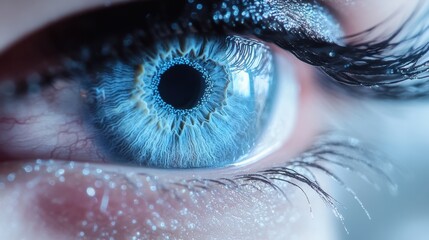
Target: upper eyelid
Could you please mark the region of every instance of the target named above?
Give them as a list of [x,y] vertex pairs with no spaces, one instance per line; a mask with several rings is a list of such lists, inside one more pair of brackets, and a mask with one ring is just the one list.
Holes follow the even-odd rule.
[[66,16],[96,8],[110,6],[128,1],[138,1],[136,0],[80,0],[70,1],[62,0],[56,1],[44,0],[40,0],[31,3],[31,14],[29,14],[30,6],[26,1],[7,1],[7,3],[1,3],[0,13],[0,35],[2,36],[0,39],[0,54],[17,41],[29,34]]
[[[244,18],[244,22],[238,19],[232,22],[221,19],[215,20],[217,19],[213,16],[211,25],[214,18],[215,25],[218,24],[217,29],[224,30],[228,29],[241,31],[245,34],[253,34],[265,41],[274,42],[281,47],[294,53],[299,58],[308,63],[321,66],[324,71],[334,76],[334,80],[343,81],[343,76],[337,74],[337,67],[340,65],[344,66],[346,63],[344,59],[334,60],[338,63],[333,63],[331,58],[325,58],[329,55],[328,52],[337,51],[337,55],[346,56],[347,62],[359,61],[359,57],[354,56],[356,49],[352,46],[343,47],[330,41],[329,39],[323,39],[324,34],[320,35],[314,35],[314,32],[317,32],[317,24],[315,29],[309,28],[311,29],[303,30],[299,25],[288,28],[287,25],[279,29],[272,22],[268,22],[269,18],[263,19],[259,22],[257,20]],[[21,74],[25,68],[25,63],[33,68],[34,61],[28,57],[28,54],[33,52],[36,56],[38,54],[43,56],[42,60],[48,60],[48,55],[56,56],[51,44],[61,42],[65,38],[53,39],[49,39],[53,36],[44,36],[35,34],[36,37],[23,39],[25,44],[18,44],[19,47],[23,56],[17,56],[17,53],[14,48],[0,56],[0,63],[3,67],[6,70],[14,69],[15,62],[20,62],[19,71]],[[77,37],[83,34],[74,34],[74,37],[70,39],[69,43],[73,43],[79,42]],[[347,79],[353,84],[360,85],[362,84],[361,80],[357,78],[358,79]],[[112,21],[104,31],[108,31],[119,23]],[[259,23],[266,29],[261,33],[255,30]],[[369,77],[381,73],[372,71],[364,74],[364,76]],[[373,82],[367,82],[362,85],[371,85],[381,84],[376,81]],[[378,95],[381,95],[388,91],[392,92],[390,88],[386,90],[383,88]],[[88,30],[87,33],[96,33],[98,34],[100,29],[98,27],[97,31]],[[50,65],[51,62],[39,62],[38,63],[45,66]],[[68,29],[64,32],[59,31],[55,34],[60,35],[67,33]],[[349,70],[344,68],[341,72],[347,74]],[[6,78],[3,73],[0,70],[0,78]],[[371,95],[371,91],[368,93],[364,92],[365,95]],[[150,1],[144,1],[145,5],[150,3]],[[87,24],[82,24],[80,26],[85,28]],[[59,49],[64,48],[64,46],[59,45]],[[298,44],[304,40],[305,44]],[[312,56],[307,55],[309,52],[314,55]],[[359,54],[361,54],[365,51],[360,50]],[[383,52],[383,47],[378,50]],[[80,23],[84,22],[84,20],[76,22]],[[397,97],[398,94],[394,94],[393,97]],[[200,29],[205,29],[204,27],[200,26]],[[116,7],[112,8],[106,8],[109,9],[116,9]],[[96,24],[102,26],[106,24]],[[386,47],[388,46],[389,42],[387,42]],[[368,46],[372,45],[368,42]],[[25,52],[21,50],[25,48]],[[358,70],[358,74],[362,70]],[[250,29],[250,27],[255,28],[255,29]],[[397,60],[400,61],[400,56]],[[41,36],[43,38],[36,38]],[[244,8],[243,13],[246,11]],[[212,14],[214,12],[208,12]],[[179,13],[177,16],[181,16]],[[293,18],[289,20],[294,20]],[[119,26],[123,27],[124,25]]]
[[[46,14],[47,16],[45,19],[41,19],[31,26],[23,26],[23,33],[19,34],[12,39],[7,40],[5,37],[1,37],[0,40],[5,42],[3,48],[0,41],[0,80],[9,80],[16,77],[23,78],[39,69],[43,69],[55,63],[59,59],[54,59],[56,52],[52,45],[54,42],[49,32],[57,26],[75,16],[89,12],[96,11],[103,8],[108,9],[127,0],[111,0],[107,5],[104,1],[96,0],[89,0],[88,2],[82,1],[66,1],[78,3],[71,6],[61,3],[53,6],[60,6],[55,15]],[[10,71],[15,69],[16,62],[20,62],[19,69],[10,73],[3,71]],[[32,72],[27,72],[20,76],[16,75],[26,71],[26,67],[31,68]],[[130,0],[132,2],[145,1],[147,0]],[[4,22],[9,22],[16,19],[12,19]],[[39,6],[44,6],[42,1]],[[23,8],[27,14],[27,8]],[[7,36],[14,34],[4,34]],[[66,31],[61,34],[68,33]],[[18,23],[18,30],[20,25]],[[37,6],[34,8],[37,10]]]
[[[0,56],[0,62],[4,69],[13,69],[13,62],[21,62],[19,72],[22,72],[25,67],[25,63],[31,65],[32,59],[29,58],[32,54],[44,56],[42,59],[46,61],[49,56],[55,56],[52,44],[58,48],[64,48],[64,45],[83,43],[89,38],[79,39],[78,36],[92,34],[92,37],[99,36],[104,36],[102,32],[124,30],[124,27],[130,27],[137,22],[144,22],[144,13],[137,11],[137,15],[134,9],[139,9],[143,11],[151,4],[156,2],[149,1],[139,2],[135,1],[133,7],[128,7],[126,14],[118,13],[121,6],[130,5],[128,4],[119,5],[111,8],[104,8],[113,18],[100,20],[103,15],[100,11],[104,9],[91,11],[86,14],[80,14],[76,17],[69,17],[29,36],[1,55]],[[282,20],[276,20],[278,24],[284,24],[284,30],[289,29],[294,30],[291,32],[307,32],[312,35],[316,34],[323,38],[330,36],[329,32],[323,31],[319,35],[316,20],[326,21],[331,26],[331,19],[325,17],[324,9],[315,5],[300,5],[293,2],[286,6],[291,11],[303,11],[299,14],[289,14],[293,16]],[[217,6],[206,11],[200,10],[197,11],[199,16],[195,17],[190,15],[194,14],[198,4],[183,4],[179,2],[175,7],[176,10],[172,12],[169,7],[164,9],[160,8],[164,12],[168,10],[168,14],[163,18],[167,21],[174,22],[181,24],[178,18],[183,18],[197,22],[200,27],[199,31],[206,29],[211,29],[209,25],[217,25],[217,31],[222,31],[228,28],[232,31],[239,30],[232,26],[226,26],[229,24],[223,19],[216,23],[212,19],[207,22],[207,14],[211,15],[217,13]],[[316,19],[307,20],[303,19],[306,12],[305,6],[314,6]],[[245,31],[251,34],[257,23],[250,19],[246,21],[245,25],[252,24],[239,31]],[[268,19],[262,19],[260,24],[269,25]],[[73,30],[76,30],[72,38],[65,38],[64,35],[70,35]],[[65,22],[72,23],[69,27],[59,26]],[[288,19],[295,23],[291,25],[285,24]],[[157,9],[152,15],[159,15],[161,12]],[[90,25],[93,21],[97,22],[94,27]],[[0,77],[6,78],[2,72],[0,72]],[[46,62],[44,65],[52,64],[52,62]],[[97,17],[89,17],[96,13]],[[124,21],[123,24],[118,23],[119,20]],[[305,24],[312,27],[305,28]],[[170,5],[174,2],[178,2],[171,0]],[[248,10],[243,9],[243,13]],[[22,56],[17,56],[20,52]],[[178,10],[183,7],[182,11]]]
[[[4,24],[0,25],[0,35],[3,35],[0,39],[0,54],[9,47],[16,41],[34,31],[52,22],[57,21],[62,18],[68,16],[98,8],[111,7],[120,4],[132,2],[142,2],[148,0],[91,0],[57,1],[53,2],[49,0],[40,0],[31,4],[31,15],[28,14],[28,8],[21,3],[16,1],[9,1],[6,6],[8,7],[0,8],[0,22],[5,23],[14,23],[12,24]],[[326,5],[325,1],[320,1],[320,4]],[[15,21],[19,17],[19,22]],[[329,5],[326,7],[332,9]]]

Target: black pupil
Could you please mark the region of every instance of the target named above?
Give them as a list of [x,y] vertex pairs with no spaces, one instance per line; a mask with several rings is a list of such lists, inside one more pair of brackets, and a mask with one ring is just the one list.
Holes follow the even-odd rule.
[[173,66],[164,72],[161,76],[160,81],[158,86],[158,90],[161,97],[166,103],[172,106],[177,109],[191,109],[197,105],[199,101],[202,97],[204,93],[206,86],[205,80],[203,74],[191,66],[183,64]]

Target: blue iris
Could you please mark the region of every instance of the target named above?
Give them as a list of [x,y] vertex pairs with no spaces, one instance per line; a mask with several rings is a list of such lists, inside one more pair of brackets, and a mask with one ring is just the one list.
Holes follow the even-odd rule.
[[97,73],[94,81],[90,82],[90,89],[97,97],[90,103],[91,111],[91,120],[107,147],[110,154],[120,161],[133,163],[143,166],[163,168],[177,168],[218,167],[234,163],[244,158],[252,149],[263,132],[271,110],[271,99],[275,89],[273,60],[270,50],[263,44],[258,41],[236,36],[218,37],[206,37],[190,35],[160,41],[152,46],[141,50],[126,61],[118,60],[104,66]]

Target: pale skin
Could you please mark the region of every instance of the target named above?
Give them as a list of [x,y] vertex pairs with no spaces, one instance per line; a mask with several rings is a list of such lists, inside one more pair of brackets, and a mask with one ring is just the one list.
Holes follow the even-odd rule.
[[[174,237],[181,238],[235,239],[239,236],[243,239],[253,239],[257,236],[267,236],[274,239],[335,239],[339,236],[337,226],[338,222],[332,215],[331,211],[320,201],[316,195],[310,193],[309,197],[313,200],[314,217],[309,213],[307,202],[301,199],[292,206],[287,202],[274,207],[275,212],[269,215],[272,220],[266,222],[269,227],[257,228],[253,220],[257,218],[257,210],[244,211],[232,203],[216,210],[220,211],[220,216],[234,215],[238,221],[228,217],[218,219],[222,224],[218,225],[210,223],[211,214],[198,213],[198,221],[207,223],[204,231],[190,231],[185,234],[182,232]],[[45,219],[56,215],[55,211],[68,206],[61,206],[48,214],[45,206],[41,206],[42,196],[47,197],[55,195],[55,193],[41,193],[39,188],[36,193],[25,190],[25,178],[13,185],[1,190],[0,195],[0,209],[4,209],[0,215],[0,239],[72,239],[76,237],[75,230],[63,226],[59,227],[54,222]],[[275,154],[281,154],[290,158],[300,153],[317,133],[327,124],[333,121],[340,123],[351,116],[341,116],[341,112],[334,107],[337,100],[328,95],[314,83],[314,68],[273,47],[278,57],[290,62],[295,69],[301,91],[299,96],[301,109],[306,109],[298,112],[300,120],[292,132],[292,137],[283,148],[288,150],[280,150]],[[85,10],[104,6],[106,1],[96,0],[54,1],[50,0],[0,0],[0,54],[17,41],[31,32],[66,16]],[[412,10],[418,1],[397,0],[393,1],[385,0],[381,1],[361,0],[348,1],[338,0],[322,0],[327,4],[338,19],[345,33],[350,34],[357,33],[375,25],[396,13],[399,19],[390,23],[394,30],[395,24],[399,25]],[[298,221],[273,221],[285,215],[285,211],[289,214],[300,213]],[[128,239],[133,234],[124,230],[115,238],[120,239]],[[258,164],[275,163],[279,159],[272,156]],[[86,202],[82,201],[80,205],[71,208],[84,211]],[[109,5],[126,2],[125,0],[110,0]],[[9,171],[2,166],[0,161],[0,174],[5,174]],[[205,176],[217,176],[215,171],[208,171]],[[314,116],[319,116],[318,123],[314,123]],[[165,177],[165,172],[159,172],[160,178]],[[262,206],[254,204],[249,206],[257,208]],[[168,209],[160,209],[159,212],[168,211]],[[342,105],[337,108],[348,108]],[[239,172],[246,171],[240,168]],[[191,173],[185,171],[184,175]],[[350,107],[354,104],[351,100]],[[233,171],[225,174],[233,174]],[[290,224],[289,228],[284,226]],[[197,175],[201,173],[192,173]]]

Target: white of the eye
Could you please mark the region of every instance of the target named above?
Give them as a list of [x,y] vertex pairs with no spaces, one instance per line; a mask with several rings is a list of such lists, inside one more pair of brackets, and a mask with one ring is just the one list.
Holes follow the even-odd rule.
[[250,153],[243,157],[244,161],[239,161],[230,167],[237,167],[247,165],[260,160],[279,150],[291,136],[295,126],[297,118],[297,113],[299,102],[299,98],[300,88],[296,78],[293,65],[283,57],[276,57],[277,59],[281,58],[281,60],[277,61],[277,84],[278,88],[276,94],[275,99],[273,99],[273,108],[271,116],[266,129],[259,142]]

